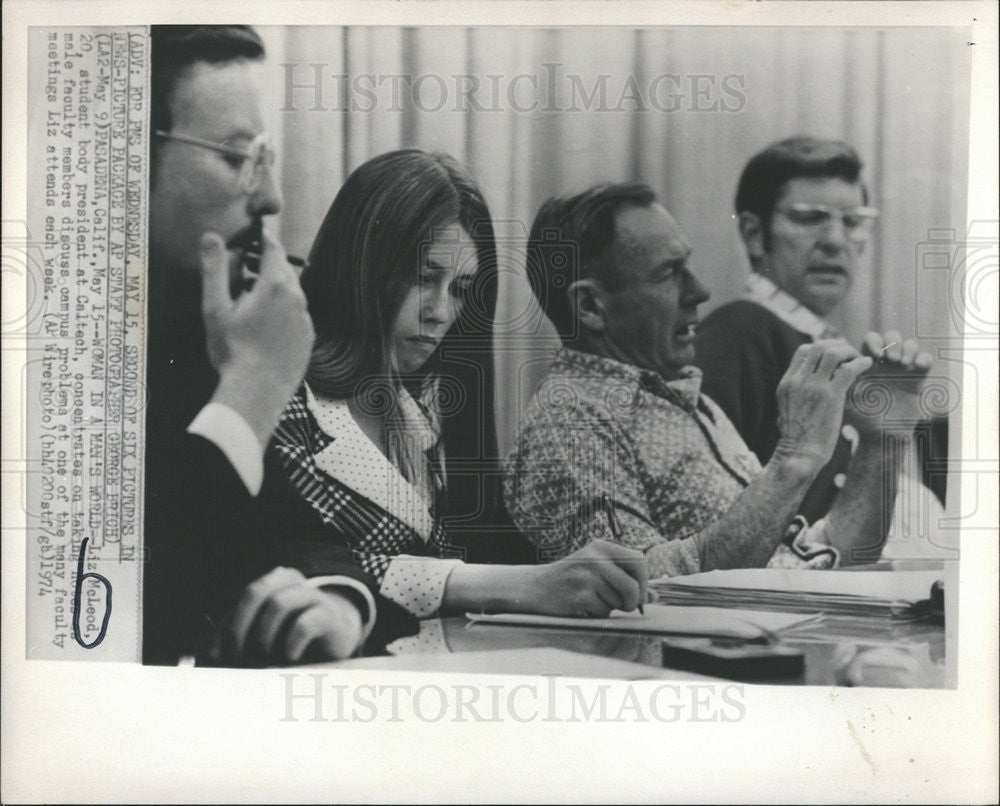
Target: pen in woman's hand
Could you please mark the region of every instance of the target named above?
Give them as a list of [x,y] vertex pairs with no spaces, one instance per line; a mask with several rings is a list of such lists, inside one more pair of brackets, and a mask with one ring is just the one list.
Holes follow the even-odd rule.
[[[609,527],[614,543],[621,545],[620,532],[615,511],[614,505],[606,494],[602,497],[608,520]],[[644,602],[640,599],[638,606],[639,613],[644,616]]]

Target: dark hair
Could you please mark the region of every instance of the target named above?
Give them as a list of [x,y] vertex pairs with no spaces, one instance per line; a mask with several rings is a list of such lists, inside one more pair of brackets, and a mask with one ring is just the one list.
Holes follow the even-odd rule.
[[[376,392],[363,384],[386,378],[389,337],[403,298],[418,275],[422,250],[436,229],[458,222],[474,242],[477,272],[462,312],[421,372],[434,372],[440,377],[440,407],[448,480],[447,514],[462,522],[449,527],[449,540],[457,539],[476,557],[476,523],[492,526],[502,517],[494,407],[493,325],[498,283],[495,236],[488,206],[471,176],[451,156],[404,149],[375,157],[356,169],[348,178],[329,209],[313,245],[302,281],[317,338],[306,380],[319,395],[338,399]],[[480,528],[480,544],[496,537],[495,529],[489,538]]]
[[[851,183],[859,182],[862,163],[856,150],[846,142],[803,136],[797,136],[773,143],[750,159],[740,177],[735,198],[736,213],[751,212],[760,219],[766,238],[769,233],[773,211],[784,185],[790,180],[800,177],[824,177],[839,178]],[[867,190],[861,182],[865,203],[867,203]]]
[[621,279],[615,272],[608,255],[616,237],[615,220],[620,211],[629,207],[648,207],[656,201],[655,193],[648,185],[637,183],[609,184],[599,184],[577,195],[549,198],[540,208],[534,220],[528,239],[526,273],[531,288],[542,310],[552,322],[564,343],[571,343],[578,332],[567,290],[572,283],[580,279],[593,278],[610,290],[617,288]]
[[307,379],[317,392],[331,398],[344,398],[356,393],[360,381],[386,373],[390,332],[404,298],[418,274],[422,248],[428,244],[436,230],[456,222],[471,236],[478,265],[472,290],[451,332],[462,336],[490,335],[496,301],[496,244],[488,206],[470,176],[453,158],[444,154],[430,154],[417,150],[401,150],[377,156],[356,169],[348,178],[332,204],[314,241],[302,282],[317,337]]
[[[215,64],[243,59],[258,60],[265,56],[264,45],[258,34],[250,26],[201,26],[161,25],[151,27],[151,80],[150,113],[151,129],[169,132],[172,128],[171,99],[177,83],[182,74],[193,65],[200,62]],[[158,151],[157,137],[151,139],[151,159],[155,168]]]

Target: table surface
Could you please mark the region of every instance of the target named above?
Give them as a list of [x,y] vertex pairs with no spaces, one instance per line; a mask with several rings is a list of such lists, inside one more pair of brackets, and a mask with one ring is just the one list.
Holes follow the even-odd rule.
[[[355,667],[410,669],[422,671],[490,671],[489,652],[497,652],[496,673],[538,674],[537,655],[545,648],[615,660],[618,664],[595,664],[595,676],[602,676],[601,667],[610,670],[606,676],[633,679],[645,676],[683,678],[690,673],[672,671],[663,661],[664,643],[690,637],[473,623],[461,616],[422,621],[420,635],[389,645],[394,658],[359,658],[347,663]],[[929,688],[947,688],[956,685],[946,663],[946,628],[938,621],[896,621],[887,618],[825,615],[818,621],[806,623],[783,633],[780,644],[804,653],[804,672],[794,677],[729,678],[765,684]],[[470,653],[463,664],[460,653]],[[877,570],[892,570],[887,565]]]
[[[804,656],[804,673],[795,677],[762,677],[751,681],[766,684],[941,688],[946,687],[944,626],[923,622],[895,623],[882,619],[835,616],[788,631],[783,638],[782,645],[802,652]],[[666,636],[471,623],[464,617],[450,617],[422,622],[421,636],[443,636],[447,652],[456,653],[533,649],[547,647],[651,666],[650,677],[670,676],[663,662],[663,645],[673,639]],[[428,670],[436,667],[426,652],[413,652],[413,669]],[[410,652],[402,650],[392,668],[407,668],[405,658]],[[513,672],[506,657],[503,666],[498,665],[497,672]],[[523,673],[531,673],[534,664],[526,657]],[[441,671],[450,670],[451,665],[441,664]],[[364,667],[364,658],[355,663]]]

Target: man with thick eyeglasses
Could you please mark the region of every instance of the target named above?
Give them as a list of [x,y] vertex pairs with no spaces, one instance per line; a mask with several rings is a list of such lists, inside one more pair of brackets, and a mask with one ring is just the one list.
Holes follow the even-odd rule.
[[227,142],[217,143],[185,134],[155,130],[154,135],[160,138],[202,147],[222,154],[231,165],[240,170],[239,186],[244,194],[254,195],[263,183],[269,171],[273,168],[276,156],[266,133],[261,133],[249,141],[245,147],[238,147]]
[[[841,337],[826,319],[845,300],[880,215],[869,203],[868,191],[861,177],[862,163],[855,149],[843,142],[806,137],[794,137],[770,145],[748,161],[739,180],[735,203],[739,229],[752,269],[741,298],[714,311],[700,324],[696,344],[697,363],[704,372],[703,389],[720,405],[762,463],[769,460],[778,441],[776,388],[800,345],[827,338]],[[857,447],[858,433],[848,424],[832,459],[806,496],[802,512],[811,519],[825,515],[844,482],[852,453]],[[917,344],[892,330],[885,335],[886,357],[893,360],[914,355]]]
[[[378,617],[376,642],[413,628],[406,613],[380,597],[345,545],[332,545],[319,522],[287,519],[256,497],[262,486],[282,483],[265,463],[265,449],[283,409],[304,376],[314,336],[296,271],[279,244],[263,231],[262,219],[281,210],[281,198],[273,177],[274,152],[263,133],[258,84],[264,49],[258,34],[246,27],[162,26],[152,30],[151,159],[146,459],[143,603],[143,662],[172,664],[185,657],[225,664],[261,664],[344,657],[354,653],[371,633]],[[248,289],[241,274],[252,261],[255,282]]]

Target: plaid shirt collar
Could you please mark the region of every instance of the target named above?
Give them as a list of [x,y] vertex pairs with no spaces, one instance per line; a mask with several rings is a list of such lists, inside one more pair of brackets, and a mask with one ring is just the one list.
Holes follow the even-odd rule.
[[837,335],[836,331],[829,324],[792,296],[778,287],[768,278],[756,272],[751,272],[744,287],[744,297],[765,307],[780,319],[799,332],[808,335],[814,340]]
[[352,417],[346,401],[320,398],[305,384],[307,406],[318,426],[331,440],[312,456],[317,467],[411,527],[426,541],[431,537],[434,525],[429,503],[422,490],[404,478],[397,467],[372,443]]
[[702,371],[694,366],[684,367],[680,378],[668,380],[656,372],[597,355],[563,347],[556,352],[551,369],[555,373],[579,377],[590,380],[603,379],[625,381],[635,385],[647,392],[669,400],[688,410],[694,410],[699,402]]

